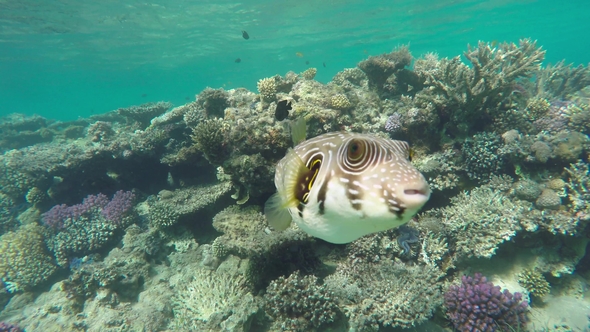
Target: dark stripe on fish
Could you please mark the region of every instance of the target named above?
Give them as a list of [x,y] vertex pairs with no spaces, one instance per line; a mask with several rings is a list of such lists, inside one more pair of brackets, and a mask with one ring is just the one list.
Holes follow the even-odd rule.
[[[346,194],[352,206],[355,210],[361,210],[363,205],[359,202],[353,202],[356,200],[360,200],[362,196],[362,188],[359,186],[355,186],[352,182],[357,181],[357,177],[349,174],[347,178],[350,181],[347,183],[346,190]],[[358,192],[356,193],[352,193],[351,190]],[[356,188],[352,188],[353,185]]]
[[322,215],[324,214],[325,204],[327,189],[327,185],[330,180],[330,176],[329,172],[326,176],[324,181],[319,189],[318,194],[319,210],[319,214]]

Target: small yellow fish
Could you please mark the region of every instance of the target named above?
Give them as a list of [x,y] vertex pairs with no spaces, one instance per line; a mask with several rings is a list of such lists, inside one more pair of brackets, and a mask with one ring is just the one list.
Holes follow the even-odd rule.
[[298,57],[303,57],[304,55],[304,54],[300,52],[296,52],[295,55]]
[[294,221],[301,229],[311,235],[332,243],[348,243],[368,234],[398,227],[408,222],[429,199],[431,190],[424,177],[409,161],[410,150],[407,142],[388,139],[366,134],[342,132],[327,133],[305,141],[305,122],[299,121],[292,128],[294,142],[296,146],[277,164],[274,183],[278,191],[265,203],[265,215],[270,226],[278,230],[284,230]]

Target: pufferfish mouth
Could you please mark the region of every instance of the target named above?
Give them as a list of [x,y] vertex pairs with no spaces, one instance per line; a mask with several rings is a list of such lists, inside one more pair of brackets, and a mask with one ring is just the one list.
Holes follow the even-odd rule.
[[401,197],[401,201],[405,204],[407,208],[414,209],[418,209],[422,207],[428,200],[430,196],[431,192],[429,187],[425,182],[416,186],[407,187],[403,189]]

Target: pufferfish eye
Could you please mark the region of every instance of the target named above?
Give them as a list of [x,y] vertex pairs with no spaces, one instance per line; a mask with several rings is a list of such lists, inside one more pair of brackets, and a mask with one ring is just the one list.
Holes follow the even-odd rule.
[[359,140],[353,140],[349,143],[348,147],[348,151],[347,156],[350,161],[357,161],[363,158],[364,155],[366,150],[366,146],[363,141]]

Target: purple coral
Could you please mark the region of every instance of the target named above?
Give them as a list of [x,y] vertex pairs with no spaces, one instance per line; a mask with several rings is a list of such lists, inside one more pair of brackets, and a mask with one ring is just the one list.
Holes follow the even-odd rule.
[[122,219],[128,211],[132,208],[132,204],[135,196],[132,192],[128,191],[124,191],[120,190],[115,193],[112,200],[106,204],[102,210],[101,214],[108,220],[116,224],[122,224]]
[[1,323],[0,321],[0,332],[21,332],[24,330],[17,326],[17,325],[2,321]]
[[402,126],[401,118],[401,114],[400,114],[396,112],[395,113],[387,118],[385,125],[385,130],[388,132],[395,132],[399,130]]
[[483,332],[504,331],[521,328],[526,325],[527,319],[528,306],[526,302],[522,301],[522,295],[517,292],[512,294],[507,290],[501,291],[500,286],[495,286],[479,273],[476,273],[473,277],[463,276],[461,285],[455,285],[451,286],[445,295],[445,304],[447,311],[447,316],[454,326],[459,331],[479,331]]
[[53,207],[47,212],[42,215],[42,220],[44,224],[53,228],[58,229],[63,228],[65,219],[76,219],[84,215],[101,209],[106,206],[109,201],[107,196],[103,194],[99,194],[97,195],[90,195],[85,198],[82,203],[71,206],[67,206],[66,204],[57,205]]
[[135,195],[131,192],[117,191],[110,202],[106,195],[102,194],[94,195],[90,195],[85,198],[82,203],[71,206],[67,206],[66,204],[56,205],[48,211],[42,214],[42,220],[45,225],[55,229],[63,229],[65,220],[72,219],[77,219],[83,216],[88,216],[100,212],[104,218],[116,224],[120,224],[124,215],[131,207]]

